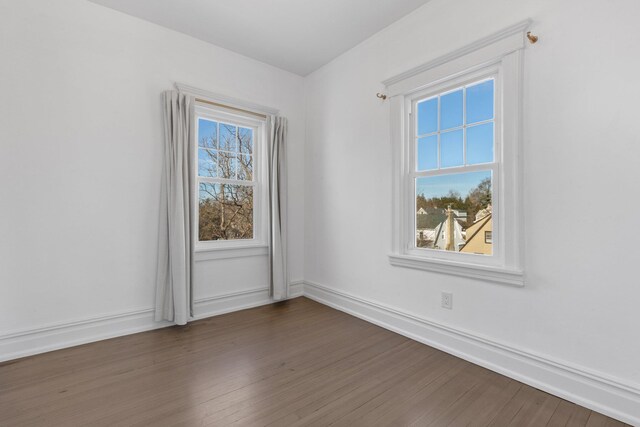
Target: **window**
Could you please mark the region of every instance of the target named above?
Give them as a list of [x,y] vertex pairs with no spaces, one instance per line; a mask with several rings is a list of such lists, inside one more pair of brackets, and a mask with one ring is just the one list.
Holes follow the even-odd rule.
[[391,262],[394,266],[407,267],[520,286],[524,284],[522,265],[520,122],[522,54],[526,29],[530,23],[526,21],[384,82],[391,105],[391,122],[393,153],[393,228]]
[[485,231],[485,243],[488,244],[492,244],[492,232],[490,231]]
[[264,224],[265,170],[263,155],[264,121],[238,114],[232,114],[222,109],[214,109],[198,105],[196,109],[195,135],[197,150],[197,173],[196,186],[197,202],[196,235],[196,248],[202,250],[247,246],[264,245],[266,228]]
[[[495,107],[495,76],[412,101],[412,110],[417,112],[411,116],[414,132],[412,154],[416,160],[413,176],[415,183],[415,202],[416,218],[414,225],[418,237],[415,244],[417,248],[441,250],[460,252],[469,237],[467,231],[489,214],[492,208],[492,182],[497,165],[494,161],[495,142],[494,131],[496,118]],[[429,238],[437,228],[442,231],[436,240]],[[489,247],[482,255],[493,255]]]

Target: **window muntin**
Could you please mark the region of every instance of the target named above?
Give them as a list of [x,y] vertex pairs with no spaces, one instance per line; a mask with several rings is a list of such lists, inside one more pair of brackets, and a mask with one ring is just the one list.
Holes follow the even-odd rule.
[[197,241],[209,244],[218,242],[255,240],[257,236],[257,228],[256,205],[260,189],[256,167],[256,145],[260,137],[259,127],[242,120],[237,121],[199,115],[196,119],[197,159],[197,198],[198,202],[197,221]]
[[493,162],[494,154],[494,137],[493,133],[495,118],[494,93],[495,79],[491,78],[472,83],[450,91],[417,101],[416,130],[416,137],[418,141],[416,166],[418,171],[429,170]]
[[[445,252],[465,252],[493,256],[493,245],[476,238],[476,228],[490,226],[494,220],[492,212],[494,201],[494,181],[497,177],[495,125],[496,120],[495,95],[495,76],[480,79],[424,97],[414,99],[416,115],[412,122],[414,170],[412,174],[414,205],[413,249],[434,250]],[[463,249],[480,245],[482,249],[469,252]],[[471,245],[468,239],[479,240]]]

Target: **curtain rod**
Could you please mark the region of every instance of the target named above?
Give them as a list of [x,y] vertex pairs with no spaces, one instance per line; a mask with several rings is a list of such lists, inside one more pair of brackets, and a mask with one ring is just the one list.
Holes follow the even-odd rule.
[[263,114],[252,111],[239,108],[215,102],[200,98],[195,98],[195,101],[198,102],[218,107],[220,107],[240,112],[256,116],[265,119],[267,118],[267,116]]

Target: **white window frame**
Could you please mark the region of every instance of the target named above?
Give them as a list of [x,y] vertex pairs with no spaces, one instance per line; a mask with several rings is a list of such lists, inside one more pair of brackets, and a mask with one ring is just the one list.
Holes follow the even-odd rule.
[[[492,171],[492,210],[498,213],[500,208],[501,155],[501,132],[498,131],[501,125],[501,98],[500,85],[501,77],[499,67],[494,65],[456,77],[404,96],[405,102],[404,110],[406,115],[405,121],[407,128],[406,154],[408,158],[408,164],[406,181],[403,185],[407,192],[407,200],[412,200],[414,209],[405,211],[406,219],[403,223],[407,229],[403,233],[415,233],[416,227],[415,207],[416,203],[416,178],[425,177],[460,174],[471,172]],[[494,162],[487,163],[440,168],[433,170],[417,171],[417,150],[416,119],[417,103],[423,100],[453,92],[463,87],[476,84],[489,79],[494,79]],[[489,265],[499,265],[502,257],[503,246],[494,246],[493,252],[491,256],[468,253],[452,252],[437,249],[423,248],[417,248],[415,239],[406,242],[406,254],[420,257],[427,257],[438,260],[447,260],[455,262],[478,263]],[[493,229],[500,229],[500,215],[492,215]],[[466,157],[466,136],[463,136],[463,157]],[[467,126],[464,122],[459,128],[465,133]],[[453,128],[441,133],[445,133],[457,128]],[[477,257],[486,258],[481,260]]]
[[[389,258],[392,265],[448,274],[508,285],[524,286],[523,250],[522,177],[521,135],[522,131],[522,66],[526,32],[531,23],[527,20],[477,41],[456,51],[385,81],[391,109],[391,139],[393,154],[392,250]],[[494,148],[494,163],[439,169],[435,174],[465,173],[480,170],[492,170],[493,255],[468,254],[415,247],[415,211],[416,195],[415,188],[416,168],[415,102],[488,78],[494,78],[495,103]]]
[[[211,92],[180,83],[175,83],[176,90],[194,97],[192,132],[193,136],[193,196],[193,216],[192,220],[195,257],[196,262],[221,259],[244,257],[265,256],[269,255],[268,218],[268,160],[267,147],[268,135],[267,122],[269,117],[279,114],[278,110],[269,107]],[[205,241],[199,241],[199,185],[202,179],[198,173],[198,121],[200,117],[210,120],[236,124],[243,127],[249,127],[254,129],[253,165],[254,193],[254,239],[248,239]]]
[[[194,111],[195,127],[194,131],[195,141],[194,169],[196,177],[195,181],[195,197],[196,209],[194,233],[195,251],[237,248],[243,248],[267,245],[266,196],[267,190],[265,185],[267,178],[266,170],[267,168],[265,151],[266,131],[266,121],[244,115],[228,113],[221,108],[216,108],[206,105],[196,105]],[[198,124],[200,119],[209,120],[241,127],[253,129],[253,181],[248,181],[200,176],[198,172],[198,142],[200,138]],[[203,241],[199,240],[199,187],[201,183],[219,184],[242,185],[253,187],[253,229],[254,235],[252,239],[217,240]]]

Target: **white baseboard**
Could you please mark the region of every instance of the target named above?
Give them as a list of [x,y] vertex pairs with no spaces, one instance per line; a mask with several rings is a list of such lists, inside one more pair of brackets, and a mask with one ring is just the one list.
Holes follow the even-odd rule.
[[157,323],[153,321],[153,309],[140,310],[84,319],[77,321],[46,326],[17,332],[0,336],[0,362],[60,349],[130,334],[169,326],[170,322],[161,322]]
[[299,297],[304,295],[304,281],[302,280],[297,280],[299,281],[294,281],[290,283],[289,290],[289,299],[291,299]]
[[392,308],[382,304],[360,298],[313,282],[304,281],[304,296],[377,325],[456,356],[562,398],[629,424],[640,426],[640,386],[633,384],[563,362],[508,346],[488,339]]
[[[194,304],[194,319],[201,319],[231,312],[269,304],[275,301],[270,297],[268,288],[261,288],[206,298],[196,300]],[[304,281],[296,281],[289,284],[289,300],[303,295],[304,287],[303,289]]]
[[[153,308],[127,312],[50,325],[33,329],[20,331],[0,336],[0,362],[97,341],[170,326],[171,322],[155,322],[153,318]],[[200,299],[194,301],[194,319],[199,319],[272,303],[267,287]],[[290,284],[290,299],[303,295],[303,281],[297,281]]]

